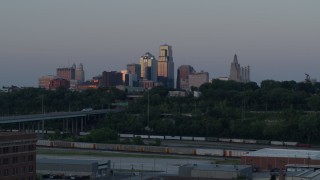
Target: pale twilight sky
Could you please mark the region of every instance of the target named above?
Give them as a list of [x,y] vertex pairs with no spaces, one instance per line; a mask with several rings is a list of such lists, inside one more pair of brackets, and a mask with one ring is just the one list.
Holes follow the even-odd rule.
[[156,1],[146,0],[24,0],[0,0],[0,85],[37,86],[38,78],[44,75],[55,74],[55,68],[70,66],[74,63],[83,63],[86,73],[86,80],[105,71],[125,69],[127,63],[139,63],[140,56],[149,51],[157,57],[159,45],[166,43],[172,45],[175,65],[175,69],[182,64],[190,64],[198,71],[204,70],[209,72],[211,78],[229,75],[230,66],[234,53],[238,55],[239,62],[242,66],[251,65],[251,79],[258,83],[265,79],[302,81],[305,73],[309,73],[312,78],[320,79],[320,0],[167,0]]

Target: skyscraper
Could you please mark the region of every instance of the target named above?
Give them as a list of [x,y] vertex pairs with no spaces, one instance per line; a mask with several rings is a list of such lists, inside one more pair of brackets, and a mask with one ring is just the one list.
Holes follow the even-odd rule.
[[250,82],[250,66],[245,67],[241,67],[239,63],[238,62],[237,56],[235,53],[233,61],[231,64],[230,70],[230,74],[229,79],[232,80],[239,82],[245,82],[243,83]]
[[189,65],[183,65],[179,67],[177,71],[177,79],[176,84],[177,84],[176,88],[180,90],[187,90],[189,87],[189,74],[195,73],[195,71],[193,67]]
[[69,81],[71,80],[75,80],[75,72],[76,66],[74,63],[72,67],[61,68],[57,68],[56,73],[57,71],[57,77],[65,79]]
[[168,45],[161,45],[159,49],[158,69],[158,81],[160,82],[166,87],[174,88],[174,64],[172,54],[172,47]]
[[140,60],[141,70],[141,78],[145,80],[150,80],[156,82],[157,80],[157,61],[153,55],[150,53],[148,52],[141,56]]
[[189,74],[188,77],[189,75],[189,88],[190,90],[192,86],[193,87],[199,88],[202,84],[210,82],[209,81],[209,74],[210,73],[206,72],[201,71],[203,72]]
[[78,83],[83,83],[85,80],[85,73],[83,67],[84,66],[80,63],[79,67],[77,67],[75,73],[76,79]]
[[141,66],[140,64],[136,64],[132,63],[133,64],[128,64],[127,67],[128,74],[136,74],[139,80],[141,77]]

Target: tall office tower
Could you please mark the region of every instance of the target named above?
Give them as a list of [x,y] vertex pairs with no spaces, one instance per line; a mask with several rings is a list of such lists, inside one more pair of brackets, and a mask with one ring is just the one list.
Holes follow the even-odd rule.
[[76,68],[75,75],[77,82],[81,84],[82,83],[85,81],[85,74],[82,63],[80,63],[79,67]]
[[157,82],[157,61],[153,55],[150,53],[148,52],[141,56],[140,60],[141,70],[141,78],[145,80],[150,80],[156,82]]
[[127,68],[128,74],[136,74],[139,80],[141,77],[141,65],[139,64],[132,63],[134,64],[127,64]]
[[172,54],[172,47],[168,45],[161,45],[159,49],[158,69],[158,82],[160,82],[166,87],[174,88],[174,64]]
[[207,72],[201,72],[197,73],[193,73],[188,75],[189,81],[189,89],[191,89],[191,87],[195,87],[199,88],[202,84],[210,82],[209,81],[209,73]]
[[71,80],[75,80],[75,72],[76,66],[74,63],[72,67],[61,68],[57,68],[56,73],[57,73],[57,77],[65,79],[69,81]]
[[230,74],[229,79],[232,80],[239,82],[245,82],[243,83],[250,82],[250,66],[245,67],[241,67],[239,63],[238,62],[237,56],[235,53],[233,62],[231,63]]
[[122,73],[114,71],[108,72],[104,71],[102,74],[102,79],[103,83],[102,81],[104,87],[109,87],[114,86],[121,85],[123,84],[122,77]]
[[187,90],[189,87],[189,74],[195,73],[195,71],[193,67],[189,65],[183,65],[179,67],[177,71],[177,79],[176,84],[177,84],[176,88],[179,90]]

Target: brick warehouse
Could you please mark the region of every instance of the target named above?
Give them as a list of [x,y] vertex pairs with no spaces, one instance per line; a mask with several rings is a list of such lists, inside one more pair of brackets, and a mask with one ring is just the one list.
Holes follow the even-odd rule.
[[8,132],[0,132],[0,180],[32,180],[36,179],[36,145],[37,139],[36,134],[25,133],[15,132],[16,133]]
[[270,170],[274,168],[285,169],[285,166],[288,164],[311,165],[320,165],[320,151],[303,150],[285,149],[272,149],[266,148],[257,151],[251,152],[242,156],[241,159],[241,164],[250,165],[259,169],[260,170]]

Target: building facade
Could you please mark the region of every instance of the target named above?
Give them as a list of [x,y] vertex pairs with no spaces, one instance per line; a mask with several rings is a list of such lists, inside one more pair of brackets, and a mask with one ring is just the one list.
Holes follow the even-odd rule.
[[141,77],[141,66],[140,64],[136,64],[132,63],[134,64],[128,64],[127,66],[127,70],[128,74],[136,74],[139,80]]
[[0,163],[0,179],[3,180],[32,180],[36,179],[36,145],[37,139],[36,134],[22,133],[0,132]]
[[84,66],[80,63],[79,67],[76,68],[75,75],[75,80],[77,80],[77,83],[80,84],[84,82],[85,80],[85,73],[83,67]]
[[70,82],[68,80],[61,78],[56,78],[50,81],[49,89],[51,90],[55,90],[62,87],[69,89],[70,87]]
[[172,47],[168,45],[161,45],[159,49],[158,69],[158,82],[162,83],[165,87],[174,88],[174,64],[172,54]]
[[102,74],[102,78],[103,86],[106,87],[113,87],[118,85],[122,85],[123,84],[122,77],[122,73],[114,71],[108,72],[104,71]]
[[190,90],[192,86],[193,87],[199,88],[202,84],[210,82],[209,81],[209,73],[207,72],[201,72],[197,73],[189,74],[188,77],[189,84],[189,88]]
[[239,63],[238,62],[237,56],[235,53],[233,62],[231,64],[230,70],[230,74],[229,79],[232,80],[239,82],[243,82],[245,83],[250,82],[250,66],[245,67],[241,67]]
[[61,68],[57,68],[56,73],[57,73],[57,77],[65,79],[69,81],[71,80],[75,80],[75,76],[76,66],[74,63],[72,67]]
[[176,84],[177,84],[176,88],[179,90],[188,90],[189,88],[189,74],[195,73],[195,71],[193,67],[189,65],[183,65],[179,67],[177,71],[177,79]]
[[153,55],[150,53],[148,52],[141,56],[140,60],[141,70],[141,78],[145,80],[149,80],[152,81],[157,82],[157,61]]
[[58,77],[51,75],[47,75],[49,76],[44,76],[39,78],[38,81],[39,88],[45,88],[47,90],[51,89],[50,88],[50,81],[57,78]]

